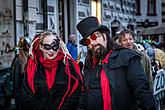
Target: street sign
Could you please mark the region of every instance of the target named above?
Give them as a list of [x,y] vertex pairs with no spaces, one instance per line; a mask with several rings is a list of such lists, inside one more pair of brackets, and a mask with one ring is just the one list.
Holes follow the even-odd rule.
[[156,95],[161,92],[164,91],[165,91],[165,70],[161,69],[159,70],[158,70],[154,80],[153,91],[154,89],[154,95]]

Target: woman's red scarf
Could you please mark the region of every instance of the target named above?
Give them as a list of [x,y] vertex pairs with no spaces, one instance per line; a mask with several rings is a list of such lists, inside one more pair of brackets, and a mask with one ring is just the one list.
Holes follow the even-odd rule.
[[[56,58],[52,60],[48,59],[44,59],[42,54],[40,51],[38,56],[40,61],[44,67],[46,79],[46,82],[49,90],[50,90],[53,84],[57,68],[58,62],[59,61],[64,59],[64,54],[61,53],[63,52],[59,52],[56,57]],[[36,70],[37,66],[36,67],[37,63],[35,63],[33,59],[30,57],[28,61],[27,69],[28,77],[28,82],[33,92],[35,93],[34,86],[33,77],[34,79],[34,74]]]
[[55,59],[52,60],[48,59],[44,59],[42,55],[40,55],[39,59],[42,64],[44,67],[46,76],[46,80],[48,87],[49,91],[50,90],[54,82],[56,72],[58,64],[59,59],[60,60],[63,60],[64,58],[64,54],[58,54]]
[[[101,85],[103,100],[103,110],[112,110],[111,97],[110,87],[110,83],[107,77],[104,69],[102,69],[101,74]],[[102,60],[102,64],[108,63],[108,59],[112,52],[112,49],[105,58],[106,59]]]

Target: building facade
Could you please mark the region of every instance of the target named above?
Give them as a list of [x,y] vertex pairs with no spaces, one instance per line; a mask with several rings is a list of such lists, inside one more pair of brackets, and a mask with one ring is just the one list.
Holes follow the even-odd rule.
[[157,26],[163,23],[163,19],[164,19],[162,16],[162,9],[163,3],[162,5],[162,0],[136,0],[136,17],[135,15],[136,21],[136,31],[138,36],[140,32],[145,29],[151,27]]
[[102,8],[103,12],[103,17],[102,15],[103,20],[103,24],[105,24],[109,26],[111,33],[111,37],[115,36],[117,31],[121,29],[119,28],[132,28],[133,30],[135,23],[134,25],[135,21],[135,0],[103,0]]
[[[100,22],[109,27],[111,34],[112,37],[115,36],[116,32],[120,29],[124,27],[128,27],[128,25],[133,24],[134,24],[135,18],[134,14],[135,0],[1,0],[2,7],[8,4],[12,4],[8,6],[12,12],[12,21],[14,22],[8,23],[12,25],[10,33],[12,34],[11,42],[9,42],[11,48],[12,48],[18,43],[19,39],[21,36],[33,38],[36,34],[41,32],[45,30],[51,30],[55,32],[62,38],[65,43],[67,43],[69,34],[76,34],[77,38],[78,52],[82,51],[82,53],[81,58],[83,62],[86,55],[86,53],[87,49],[83,46],[78,43],[79,41],[82,37],[78,32],[76,29],[76,25],[79,21],[88,16],[97,16]],[[9,40],[5,39],[5,43],[6,45]],[[0,58],[3,59],[2,55],[0,55]],[[3,22],[2,19],[1,22]],[[4,44],[4,42],[1,43]],[[3,60],[2,65],[4,61]]]
[[0,0],[0,70],[2,70],[10,67],[12,60],[14,57],[14,53],[9,51],[11,50],[11,48],[15,46],[15,24],[14,20],[15,22],[14,2],[13,0],[9,1],[11,0]]
[[165,24],[165,0],[162,0],[162,24]]

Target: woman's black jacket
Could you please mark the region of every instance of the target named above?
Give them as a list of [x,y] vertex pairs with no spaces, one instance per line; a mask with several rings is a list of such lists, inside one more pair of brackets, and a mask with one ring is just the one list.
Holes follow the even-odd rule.
[[[27,76],[25,72],[25,77],[24,81],[22,85],[21,94],[22,102],[24,109],[22,110],[57,110],[59,106],[62,101],[63,100],[63,102],[60,110],[75,110],[77,107],[79,99],[79,95],[80,95],[82,89],[81,87],[81,83],[78,76],[77,77],[76,71],[70,60],[69,61],[69,66],[71,74],[76,77],[79,81],[78,87],[70,97],[67,93],[67,96],[63,99],[63,97],[64,95],[68,89],[68,76],[65,72],[65,64],[61,60],[58,64],[58,66],[56,74],[54,83],[50,91],[49,91],[46,83],[46,79],[43,66],[39,63],[37,69],[37,70],[35,73],[34,79],[35,93],[32,92],[28,85],[27,80]],[[74,82],[75,84],[75,80],[71,79],[71,82],[70,85],[72,89]],[[69,92],[71,92],[70,90]]]

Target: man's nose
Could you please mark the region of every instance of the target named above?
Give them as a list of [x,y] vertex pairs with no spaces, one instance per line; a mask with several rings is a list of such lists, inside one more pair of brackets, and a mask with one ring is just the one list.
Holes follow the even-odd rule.
[[93,46],[97,44],[97,41],[95,40],[91,40],[91,45]]

